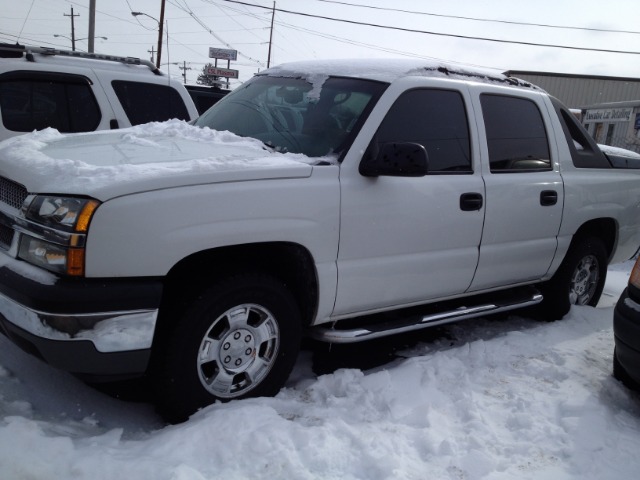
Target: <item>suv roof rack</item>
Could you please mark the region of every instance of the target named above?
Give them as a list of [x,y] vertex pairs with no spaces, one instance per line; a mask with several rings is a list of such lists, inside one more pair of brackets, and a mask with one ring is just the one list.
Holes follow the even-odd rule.
[[47,47],[26,46],[18,44],[14,45],[8,44],[0,44],[0,58],[20,58],[24,53],[27,61],[36,62],[33,53],[52,56],[56,55],[80,58],[109,61],[133,65],[142,65],[147,66],[155,75],[162,75],[162,73],[152,62],[134,57],[125,57],[101,54],[65,50]]

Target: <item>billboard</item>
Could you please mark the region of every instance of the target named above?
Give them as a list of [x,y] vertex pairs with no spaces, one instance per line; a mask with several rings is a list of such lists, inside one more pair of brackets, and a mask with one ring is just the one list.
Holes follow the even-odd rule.
[[223,77],[237,79],[239,78],[239,71],[234,69],[221,68],[215,67],[208,67],[206,73],[209,76]]
[[224,59],[224,60],[235,61],[237,60],[237,50],[225,49],[216,48],[210,47],[209,50],[209,58]]
[[631,121],[633,110],[633,108],[612,108],[608,109],[595,109],[587,110],[584,119],[585,123],[596,122],[616,122]]

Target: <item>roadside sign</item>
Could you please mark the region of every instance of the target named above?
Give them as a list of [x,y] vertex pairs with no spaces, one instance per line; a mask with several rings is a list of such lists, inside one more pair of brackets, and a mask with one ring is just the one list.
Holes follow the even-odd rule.
[[224,59],[224,60],[237,61],[237,50],[225,49],[215,48],[209,47],[209,58]]
[[223,77],[237,79],[239,78],[239,71],[234,69],[221,68],[215,67],[208,67],[207,70],[207,75],[212,76]]

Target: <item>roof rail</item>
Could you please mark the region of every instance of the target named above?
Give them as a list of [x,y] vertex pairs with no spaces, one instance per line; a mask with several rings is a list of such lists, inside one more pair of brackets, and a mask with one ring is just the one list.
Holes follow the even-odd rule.
[[[38,53],[44,55],[54,55],[110,61],[132,65],[143,65],[148,67],[155,75],[162,75],[162,73],[152,62],[134,57],[125,57],[101,54],[65,50],[46,47],[26,46],[22,45],[0,44],[0,58],[4,56],[9,57],[13,57],[22,56],[23,53],[26,54],[27,61],[35,62],[35,58],[33,57],[33,53]],[[1,53],[8,52],[8,55]]]

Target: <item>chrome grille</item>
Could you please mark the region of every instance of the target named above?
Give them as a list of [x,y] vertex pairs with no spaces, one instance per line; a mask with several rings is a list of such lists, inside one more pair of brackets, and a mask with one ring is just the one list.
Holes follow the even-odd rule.
[[27,197],[28,193],[25,187],[17,183],[3,177],[0,177],[0,202],[4,203],[18,209],[20,209],[24,201]]

